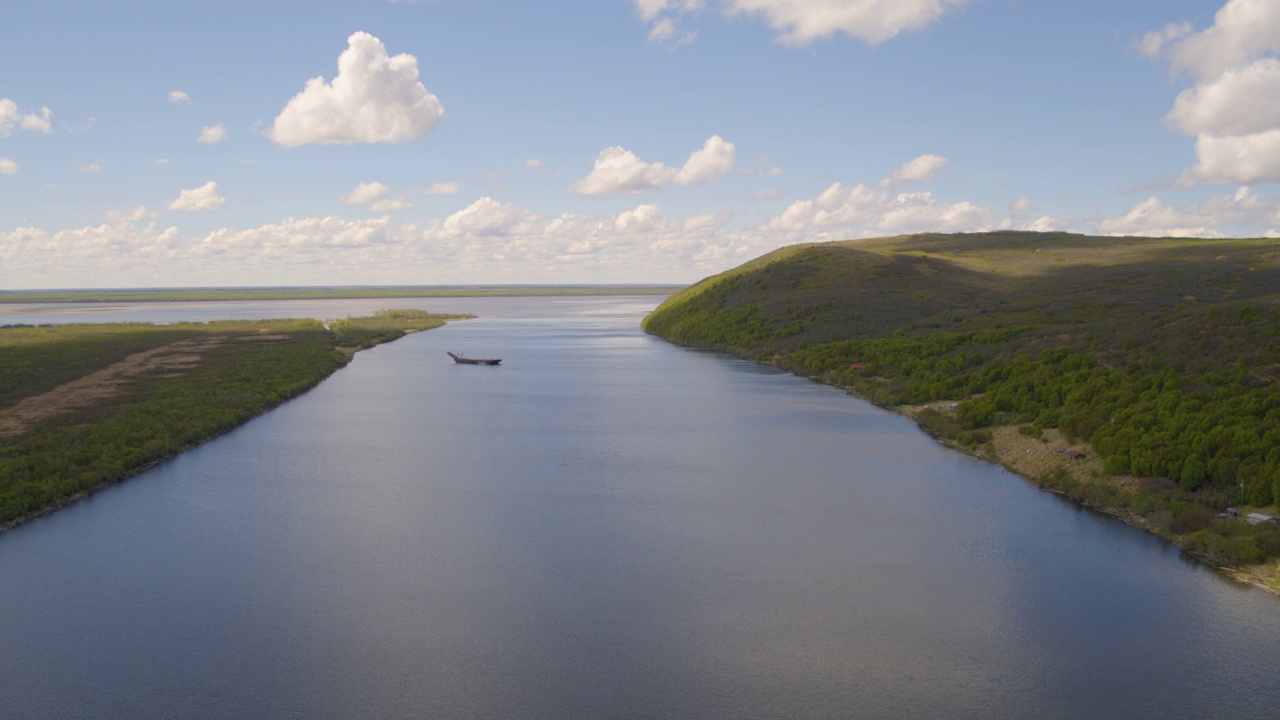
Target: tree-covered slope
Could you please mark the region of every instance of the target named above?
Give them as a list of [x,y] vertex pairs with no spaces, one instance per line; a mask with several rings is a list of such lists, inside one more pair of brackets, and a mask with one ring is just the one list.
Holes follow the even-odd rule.
[[[1280,535],[1268,529],[1238,533],[1239,523],[1213,523],[1214,513],[1234,504],[1264,509],[1280,497],[1280,241],[1125,238],[1016,232],[922,236],[790,246],[698,283],[669,298],[644,321],[644,330],[679,343],[725,350],[844,386],[885,406],[958,401],[955,412],[926,409],[917,418],[937,436],[995,455],[989,443],[994,428],[1016,425],[1035,438],[1050,429],[1089,446],[1104,462],[1104,472],[1081,488],[1063,472],[1044,480],[1062,491],[1095,497],[1096,504],[1147,517],[1154,529],[1180,537],[1184,545],[1219,563],[1257,562],[1280,553]],[[1105,482],[1121,475],[1156,479],[1145,484]]]

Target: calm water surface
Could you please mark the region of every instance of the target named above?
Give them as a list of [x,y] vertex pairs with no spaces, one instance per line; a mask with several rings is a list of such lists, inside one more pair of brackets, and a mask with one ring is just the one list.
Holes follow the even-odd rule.
[[[908,421],[822,386],[731,358],[672,346],[636,329],[656,298],[463,299],[184,304],[53,315],[0,315],[0,323],[346,315],[399,305],[482,315],[365,352],[314,391],[154,470],[0,538],[0,718],[834,717],[1267,717],[1280,703],[1280,599],[1222,578],[1156,538],[1057,500],[1000,469],[938,446]],[[505,358],[497,368],[453,365],[444,351]]]

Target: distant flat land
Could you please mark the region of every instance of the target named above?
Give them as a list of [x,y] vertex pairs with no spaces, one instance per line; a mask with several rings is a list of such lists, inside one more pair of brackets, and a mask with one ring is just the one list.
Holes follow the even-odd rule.
[[0,532],[55,509],[94,490],[130,477],[155,463],[220,434],[305,391],[345,365],[356,351],[469,316],[430,314],[420,310],[386,310],[367,318],[349,318],[324,324],[316,320],[261,320],[171,324],[119,323],[0,327]]
[[571,285],[531,286],[378,286],[300,287],[210,288],[98,289],[0,291],[0,303],[85,303],[288,300],[470,297],[572,296],[629,295],[666,295],[681,289],[685,285]]

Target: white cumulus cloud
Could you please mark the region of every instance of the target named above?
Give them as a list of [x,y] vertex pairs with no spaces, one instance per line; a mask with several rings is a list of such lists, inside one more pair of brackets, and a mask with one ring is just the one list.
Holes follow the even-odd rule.
[[19,165],[14,161],[8,158],[0,157],[0,175],[16,175],[19,171]]
[[661,210],[656,204],[643,204],[632,210],[621,212],[615,219],[614,226],[619,232],[641,232],[658,227],[665,219]]
[[16,102],[8,98],[0,98],[0,137],[9,137],[15,125],[22,129],[48,134],[52,133],[52,125],[51,121],[52,111],[47,107],[41,107],[38,112],[22,114]]
[[1189,23],[1171,25],[1142,37],[1137,47],[1148,56],[1166,58],[1175,73],[1185,72],[1194,78],[1194,85],[1179,94],[1165,120],[1169,126],[1195,138],[1196,164],[1184,172],[1179,183],[1189,186],[1199,182],[1230,184],[1280,182],[1280,58],[1280,3],[1270,0],[1228,0],[1216,13],[1213,26],[1197,32]]
[[610,194],[635,194],[663,187],[670,184],[685,185],[713,182],[733,171],[736,160],[735,145],[714,134],[702,147],[691,154],[681,168],[674,168],[659,162],[646,162],[630,151],[617,145],[601,151],[594,162],[592,171],[569,188],[570,192],[587,195]]
[[365,205],[387,197],[391,191],[387,186],[379,182],[367,182],[359,184],[348,194],[339,200],[344,204],[354,206]]
[[1266,197],[1255,192],[1247,186],[1241,186],[1233,194],[1217,196],[1196,204],[1181,207],[1169,205],[1157,197],[1150,197],[1137,205],[1123,216],[1105,219],[1098,224],[1098,230],[1104,234],[1164,237],[1213,237],[1234,236],[1238,237],[1274,235],[1280,227],[1280,197]]
[[404,198],[390,198],[390,187],[378,182],[359,183],[350,193],[339,199],[343,204],[354,206],[363,206],[367,205],[372,212],[396,212],[411,209],[414,205]]
[[[1214,24],[1202,31],[1194,32],[1188,23],[1165,28],[1166,40],[1162,43],[1150,42],[1155,51],[1148,54],[1164,56],[1170,60],[1174,71],[1186,71],[1202,78],[1213,78],[1231,69],[1240,67],[1255,59],[1280,51],[1280,5],[1272,0],[1227,0],[1215,15]],[[1149,34],[1139,46],[1147,45]]]
[[172,211],[198,212],[215,210],[225,206],[225,200],[218,191],[217,184],[212,180],[199,187],[182,190],[177,198],[166,204],[166,209]]
[[1265,132],[1239,136],[1219,137],[1207,134],[1198,136],[1195,147],[1198,164],[1187,173],[1190,177],[1212,183],[1225,184],[1268,182],[1280,182],[1280,128]]
[[44,134],[50,134],[52,130],[51,118],[52,112],[49,107],[41,107],[39,114],[32,113],[23,116],[21,120],[20,127],[23,129],[35,131]]
[[389,56],[385,47],[379,39],[365,32],[357,32],[348,37],[348,47],[338,58],[338,72],[330,84],[321,76],[307,81],[303,91],[291,98],[276,118],[267,135],[276,143],[289,148],[309,144],[376,143],[396,143],[420,139],[445,115],[441,103],[420,83],[416,57],[408,54]]
[[743,14],[760,16],[774,29],[780,33],[779,42],[790,45],[804,45],[837,33],[842,33],[874,45],[892,38],[902,32],[922,29],[948,12],[964,4],[968,0],[723,0],[726,12],[733,15]]
[[842,240],[853,237],[869,237],[885,234],[924,232],[969,232],[992,228],[995,214],[970,202],[945,202],[935,199],[932,192],[895,192],[892,184],[898,181],[928,181],[947,160],[937,155],[919,155],[876,184],[861,183],[849,188],[837,182],[811,199],[795,201],[765,225],[769,232],[779,233],[792,242],[811,240]]
[[935,179],[937,171],[949,162],[948,158],[931,154],[925,154],[917,157],[905,163],[892,173],[891,179],[895,181],[931,181]]
[[181,104],[190,104],[192,101],[188,93],[180,90],[169,91],[167,98],[170,103]]
[[642,160],[632,152],[620,146],[612,146],[601,151],[594,162],[592,171],[588,175],[571,186],[569,191],[579,194],[639,193],[661,187],[672,182],[679,171],[660,162],[650,163]]
[[486,196],[480,198],[467,207],[447,217],[443,222],[441,228],[443,235],[449,237],[498,237],[527,232],[532,222],[536,220],[536,216],[512,204],[504,204]]
[[16,102],[7,98],[0,98],[0,137],[7,137],[11,134],[12,128],[17,122],[20,116]]
[[1160,30],[1147,32],[1137,43],[1137,47],[1140,53],[1151,58],[1159,57],[1171,43],[1191,33],[1195,28],[1188,22],[1168,24]]
[[223,125],[219,124],[203,127],[202,128],[197,139],[199,143],[214,144],[223,141],[226,137],[226,131]]
[[[724,15],[731,17],[743,16],[760,18],[778,33],[778,41],[786,45],[801,46],[838,34],[843,34],[873,45],[886,41],[903,32],[920,30],[952,11],[966,4],[969,0],[708,0],[704,3],[700,0],[632,0],[641,20],[651,24],[649,42],[666,42],[678,37],[673,15],[694,13],[709,4],[718,7]],[[692,42],[692,33],[681,36]]]
[[1191,135],[1208,134],[1223,136],[1237,136],[1263,132],[1280,127],[1280,61],[1272,57],[1253,62],[1244,67],[1229,70],[1213,80],[1202,83],[1181,93],[1175,101],[1174,109],[1166,116],[1167,122],[1174,128]]
[[947,203],[939,201],[929,192],[895,193],[884,182],[876,186],[861,184],[848,188],[837,182],[812,199],[796,201],[767,223],[767,229],[781,234],[791,241],[840,239],[915,232],[952,232],[986,230],[992,226],[993,212],[967,202]]
[[734,144],[726,141],[718,135],[712,135],[699,150],[693,152],[673,179],[676,185],[698,184],[716,181],[733,171],[736,161],[736,149]]

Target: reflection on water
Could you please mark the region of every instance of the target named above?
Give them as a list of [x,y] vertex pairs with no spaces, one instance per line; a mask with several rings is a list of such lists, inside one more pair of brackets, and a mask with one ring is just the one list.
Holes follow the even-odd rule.
[[[0,537],[0,672],[6,687],[0,717],[1180,717],[1265,715],[1280,699],[1280,601],[1183,559],[1177,549],[1118,522],[1074,509],[1002,470],[938,446],[907,421],[822,386],[740,360],[668,345],[635,329],[655,298],[485,299],[373,302],[481,315],[365,352],[314,391],[200,448],[74,506]],[[214,319],[233,309],[181,305],[156,316]],[[455,366],[444,351],[504,357],[499,367]],[[318,307],[327,318],[368,311],[338,300]],[[245,317],[280,316],[278,304],[235,307]]]

